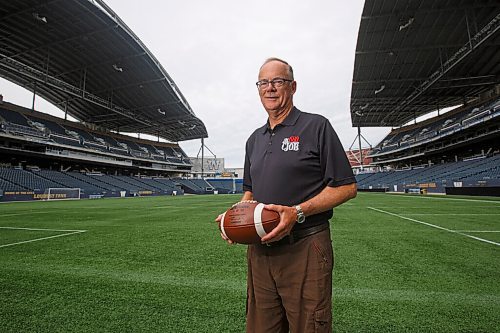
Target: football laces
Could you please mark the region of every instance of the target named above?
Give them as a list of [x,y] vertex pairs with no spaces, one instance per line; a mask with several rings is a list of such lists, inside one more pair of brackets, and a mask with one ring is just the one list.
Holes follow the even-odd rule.
[[253,200],[245,200],[238,202],[232,205],[232,207],[236,207],[238,205],[242,203],[257,203],[257,201]]

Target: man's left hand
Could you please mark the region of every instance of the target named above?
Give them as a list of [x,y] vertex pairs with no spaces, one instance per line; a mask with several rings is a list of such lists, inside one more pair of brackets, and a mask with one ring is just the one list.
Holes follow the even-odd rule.
[[280,216],[280,223],[268,234],[261,239],[261,243],[269,243],[278,241],[288,235],[289,235],[292,229],[296,222],[297,218],[297,212],[294,207],[284,206],[271,204],[266,206],[263,208],[270,210],[278,212]]

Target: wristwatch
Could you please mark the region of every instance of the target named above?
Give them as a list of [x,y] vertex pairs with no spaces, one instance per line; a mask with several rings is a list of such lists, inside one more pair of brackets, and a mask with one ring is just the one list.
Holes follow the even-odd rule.
[[301,208],[300,205],[295,206],[295,207],[297,214],[297,223],[302,223],[304,222],[306,218],[304,213]]

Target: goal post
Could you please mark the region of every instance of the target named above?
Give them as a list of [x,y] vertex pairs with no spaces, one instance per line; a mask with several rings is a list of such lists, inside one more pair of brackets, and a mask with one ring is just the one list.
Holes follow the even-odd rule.
[[81,198],[81,189],[79,188],[49,188],[45,190],[45,200],[77,200]]

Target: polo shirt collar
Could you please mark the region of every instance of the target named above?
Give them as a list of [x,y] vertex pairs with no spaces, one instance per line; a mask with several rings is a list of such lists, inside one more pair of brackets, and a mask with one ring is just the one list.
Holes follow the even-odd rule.
[[[300,115],[300,110],[299,110],[294,106],[286,118],[279,124],[277,125],[286,126],[291,126],[295,125]],[[268,131],[270,132],[271,130],[270,125],[268,120],[265,125],[261,128],[262,130],[262,134],[264,134]]]

